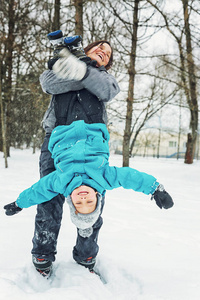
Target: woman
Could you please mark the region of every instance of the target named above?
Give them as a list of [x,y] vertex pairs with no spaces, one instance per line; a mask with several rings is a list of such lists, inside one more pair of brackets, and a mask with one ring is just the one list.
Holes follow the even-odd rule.
[[[119,87],[114,77],[106,71],[111,68],[113,60],[113,51],[109,41],[101,40],[88,45],[85,49],[85,53],[90,58],[86,66],[86,72],[82,80],[64,78],[59,78],[52,70],[48,70],[43,73],[40,78],[40,82],[44,92],[53,95],[48,109],[43,120],[43,124],[46,134],[41,150],[40,163],[40,176],[42,177],[50,173],[55,170],[54,162],[48,149],[49,138],[53,129],[59,125],[68,125],[77,120],[83,120],[87,123],[107,123],[107,119],[105,107],[105,103],[109,101],[119,93]],[[52,268],[52,262],[55,260],[57,240],[61,224],[64,200],[64,196],[59,194],[52,200],[38,205],[35,221],[35,228],[32,253],[33,257],[33,262],[37,270],[44,276],[49,276]],[[78,233],[76,245],[73,251],[73,256],[77,263],[93,268],[98,251],[97,239],[99,230],[102,225],[102,219],[100,215],[93,227],[93,234],[88,238],[83,238]],[[102,212],[104,201],[104,196],[101,203],[101,210]]]

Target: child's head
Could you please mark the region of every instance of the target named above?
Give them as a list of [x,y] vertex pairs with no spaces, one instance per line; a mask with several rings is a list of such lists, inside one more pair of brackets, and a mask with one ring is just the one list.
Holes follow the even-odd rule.
[[84,185],[82,185],[75,189],[71,194],[71,199],[73,204],[76,209],[77,213],[86,214],[92,213],[96,208],[97,202],[97,192],[92,188],[88,186]]
[[92,234],[93,230],[93,226],[98,219],[101,213],[102,201],[102,195],[94,190],[94,189],[88,186],[84,185],[82,185],[75,189],[66,199],[70,209],[70,213],[71,219],[74,224],[78,229],[79,234],[83,237],[88,237]]

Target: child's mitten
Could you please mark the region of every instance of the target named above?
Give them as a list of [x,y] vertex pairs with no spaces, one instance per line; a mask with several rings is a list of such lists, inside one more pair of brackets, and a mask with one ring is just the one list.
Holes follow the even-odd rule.
[[171,197],[165,190],[163,185],[161,184],[160,184],[152,195],[151,200],[155,200],[157,205],[162,209],[163,208],[167,209],[172,207],[174,204],[174,203]]
[[5,213],[6,215],[11,216],[18,213],[23,209],[19,207],[18,207],[16,203],[17,202],[12,202],[12,203],[5,205],[4,208],[6,210]]

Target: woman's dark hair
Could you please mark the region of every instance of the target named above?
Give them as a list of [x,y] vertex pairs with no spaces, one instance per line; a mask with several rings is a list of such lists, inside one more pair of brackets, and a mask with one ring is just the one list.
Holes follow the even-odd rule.
[[101,40],[94,42],[90,44],[84,48],[85,53],[87,54],[87,52],[97,45],[107,43],[111,48],[111,54],[108,64],[105,66],[106,70],[110,69],[112,65],[113,61],[113,50],[111,45],[110,42],[109,42],[106,40]]

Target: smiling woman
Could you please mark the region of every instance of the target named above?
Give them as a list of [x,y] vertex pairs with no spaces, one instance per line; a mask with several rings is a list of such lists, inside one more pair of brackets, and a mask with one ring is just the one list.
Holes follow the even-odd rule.
[[[90,44],[88,46],[84,48],[84,50],[87,56],[88,56],[92,59],[96,60],[98,64],[98,66],[102,66],[103,65],[108,71],[111,67],[113,62],[113,50],[110,43],[108,41],[104,40],[99,40],[101,41],[97,41]],[[101,57],[102,55],[102,59]],[[107,61],[104,61],[105,60]]]
[[109,44],[105,43],[101,43],[91,49],[87,52],[86,51],[87,56],[91,58],[92,60],[96,60],[97,62],[97,66],[99,67],[103,65],[104,66],[108,65],[109,61],[111,56],[112,50]]

